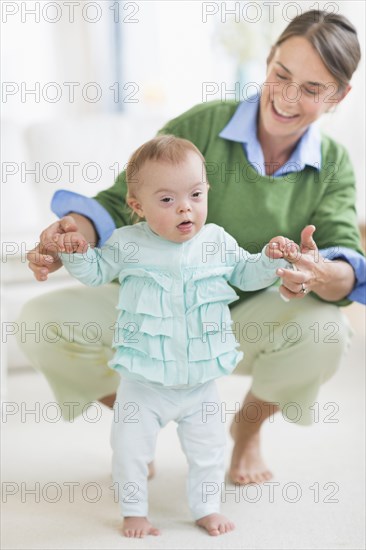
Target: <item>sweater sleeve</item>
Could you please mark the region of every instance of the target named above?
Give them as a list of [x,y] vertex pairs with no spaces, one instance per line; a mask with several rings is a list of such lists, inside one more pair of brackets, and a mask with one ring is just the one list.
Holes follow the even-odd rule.
[[[329,139],[320,178],[322,178],[322,194],[316,205],[309,223],[315,225],[316,229],[314,236],[315,241],[321,253],[324,248],[328,258],[345,260],[355,269],[353,264],[348,259],[347,255],[339,253],[343,250],[355,251],[360,263],[364,264],[364,254],[361,244],[356,208],[356,192],[355,177],[352,165],[347,152],[343,147]],[[349,297],[332,303],[341,306],[348,305],[353,298],[351,293]],[[355,271],[356,278],[355,289],[359,283],[359,274]],[[325,301],[317,296],[320,300]]]
[[363,254],[361,245],[355,204],[356,200],[356,194],[355,177],[352,165],[346,150],[338,144],[331,142],[327,149],[327,153],[324,159],[324,165],[320,173],[321,183],[321,195],[315,202],[315,207],[309,222],[317,227],[314,236],[318,248],[333,248],[336,256],[337,247],[347,247]]

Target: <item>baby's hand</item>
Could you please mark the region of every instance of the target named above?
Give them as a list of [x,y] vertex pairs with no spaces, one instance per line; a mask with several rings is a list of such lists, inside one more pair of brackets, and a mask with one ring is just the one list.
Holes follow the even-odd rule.
[[290,262],[294,262],[298,260],[300,255],[300,250],[297,244],[293,241],[285,237],[281,236],[278,236],[271,239],[266,247],[265,252],[268,257],[273,259],[277,259],[284,258]]
[[75,253],[86,253],[88,246],[88,244],[84,237],[81,233],[75,232],[70,232],[63,234],[57,233],[54,237],[54,241],[60,252]]

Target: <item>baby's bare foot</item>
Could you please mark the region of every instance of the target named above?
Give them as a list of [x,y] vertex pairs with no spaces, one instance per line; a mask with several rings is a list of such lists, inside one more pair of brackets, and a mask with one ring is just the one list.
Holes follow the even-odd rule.
[[122,528],[124,536],[129,537],[138,538],[142,538],[146,535],[153,535],[155,536],[160,535],[160,531],[156,528],[153,527],[146,517],[125,517],[123,522],[123,526]]
[[203,517],[196,521],[196,524],[203,528],[207,531],[209,535],[214,536],[224,534],[235,529],[234,523],[229,520],[224,516],[220,514],[214,513]]

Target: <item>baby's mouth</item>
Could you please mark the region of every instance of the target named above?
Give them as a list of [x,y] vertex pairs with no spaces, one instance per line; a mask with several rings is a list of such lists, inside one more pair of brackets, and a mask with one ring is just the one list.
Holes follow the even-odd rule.
[[183,233],[188,232],[192,229],[193,225],[193,222],[189,220],[182,221],[177,227],[181,233],[182,231]]

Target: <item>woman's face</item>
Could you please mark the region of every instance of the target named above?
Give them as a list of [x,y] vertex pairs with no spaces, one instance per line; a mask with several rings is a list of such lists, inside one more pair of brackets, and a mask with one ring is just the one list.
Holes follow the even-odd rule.
[[343,99],[350,87],[340,94],[337,90],[337,83],[322,61],[319,55],[310,43],[304,37],[292,37],[287,40],[277,47],[268,65],[266,80],[263,85],[260,103],[259,133],[279,137],[299,139],[309,125]]

